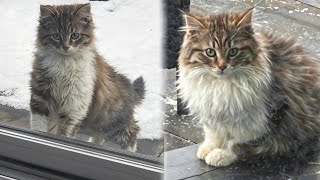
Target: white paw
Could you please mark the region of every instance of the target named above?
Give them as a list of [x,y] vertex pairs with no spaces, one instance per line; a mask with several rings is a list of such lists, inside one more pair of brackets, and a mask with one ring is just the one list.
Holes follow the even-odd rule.
[[209,165],[218,167],[222,167],[227,166],[231,164],[236,161],[237,158],[236,155],[231,152],[227,150],[221,149],[213,149],[205,158],[205,162]]
[[197,152],[197,156],[198,158],[203,160],[205,159],[207,155],[212,149],[211,147],[204,144],[203,144],[201,145],[200,145]]
[[126,149],[131,152],[136,152],[137,150],[137,142],[134,142],[136,143],[132,146],[130,146]]

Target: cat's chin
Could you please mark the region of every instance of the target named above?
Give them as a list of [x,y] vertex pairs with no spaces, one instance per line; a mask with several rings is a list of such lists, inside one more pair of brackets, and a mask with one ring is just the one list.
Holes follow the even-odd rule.
[[66,56],[72,55],[74,53],[68,52],[59,52],[61,55]]

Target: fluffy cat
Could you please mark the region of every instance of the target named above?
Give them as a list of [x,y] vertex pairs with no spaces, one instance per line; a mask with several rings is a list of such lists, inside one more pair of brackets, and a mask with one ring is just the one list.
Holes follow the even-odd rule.
[[41,5],[35,56],[31,78],[31,128],[33,129],[47,132],[56,124],[58,125],[57,134],[73,138],[80,128],[91,135],[91,141],[101,144],[107,139],[119,144],[122,148],[135,151],[136,145],[136,139],[139,128],[134,118],[134,108],[142,102],[145,92],[144,81],[141,76],[132,83],[123,75],[117,72],[109,65],[105,61],[96,51],[94,43],[93,24],[90,9],[90,4],[76,4],[72,5],[65,5],[59,6]]
[[251,20],[253,8],[246,11],[205,16],[188,13],[184,14],[186,25],[181,28],[185,33],[178,61],[180,70],[179,85],[180,95],[194,116],[199,118],[204,127],[205,139],[198,149],[197,157],[205,161],[208,165],[217,166],[227,166],[240,159],[255,155],[284,157],[289,158],[305,155],[312,146],[318,143],[318,138],[320,131],[320,58],[309,53],[290,38],[280,37],[253,26]]

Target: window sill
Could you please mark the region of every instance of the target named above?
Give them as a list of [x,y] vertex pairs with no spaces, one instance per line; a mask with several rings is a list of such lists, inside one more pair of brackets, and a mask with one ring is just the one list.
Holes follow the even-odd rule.
[[111,149],[103,150],[97,146],[75,140],[70,141],[69,139],[65,138],[54,137],[44,133],[34,134],[30,132],[17,130],[16,129],[4,126],[0,126],[0,156],[43,168],[63,173],[74,176],[90,179],[104,180],[106,179],[161,179],[163,171],[162,162],[158,159],[141,155],[137,155],[126,151]]

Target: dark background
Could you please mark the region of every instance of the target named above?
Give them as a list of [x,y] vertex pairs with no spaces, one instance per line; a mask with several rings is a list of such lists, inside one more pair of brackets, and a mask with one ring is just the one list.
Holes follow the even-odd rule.
[[178,55],[181,43],[182,43],[182,33],[177,30],[182,26],[183,26],[183,19],[181,13],[178,9],[185,11],[189,11],[190,1],[191,0],[165,0],[164,5],[164,12],[166,16],[166,24],[165,43],[164,47],[165,51],[165,60],[163,64],[163,68],[167,68],[168,69],[177,67],[177,63]]

